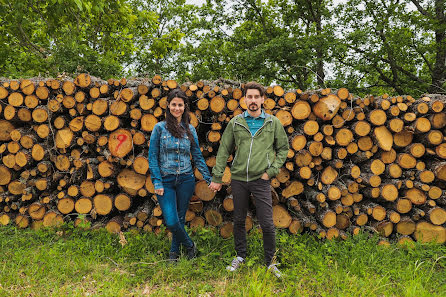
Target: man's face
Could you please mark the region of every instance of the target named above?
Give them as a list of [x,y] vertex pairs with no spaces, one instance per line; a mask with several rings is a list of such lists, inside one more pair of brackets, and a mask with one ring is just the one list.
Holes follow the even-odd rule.
[[256,89],[249,89],[246,91],[245,102],[249,111],[253,112],[257,112],[261,107],[264,101],[264,97],[260,95],[260,91]]

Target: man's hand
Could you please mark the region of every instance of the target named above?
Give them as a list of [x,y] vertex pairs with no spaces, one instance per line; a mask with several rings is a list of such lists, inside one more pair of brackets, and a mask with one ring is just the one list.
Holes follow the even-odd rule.
[[267,173],[265,172],[261,177],[261,179],[265,180],[269,180],[269,177]]
[[162,189],[155,189],[155,193],[158,195],[163,196],[164,192],[164,188],[160,188]]
[[221,183],[211,182],[209,186],[210,190],[214,191],[215,192],[219,191],[221,189],[222,185]]

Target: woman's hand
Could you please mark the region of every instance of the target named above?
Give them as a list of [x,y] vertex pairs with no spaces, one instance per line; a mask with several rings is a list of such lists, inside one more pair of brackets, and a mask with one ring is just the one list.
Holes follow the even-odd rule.
[[162,189],[155,189],[155,193],[158,195],[162,196],[164,193],[164,188],[160,188]]
[[211,182],[209,186],[208,186],[211,191],[216,192],[220,190],[222,186],[222,184],[220,183]]

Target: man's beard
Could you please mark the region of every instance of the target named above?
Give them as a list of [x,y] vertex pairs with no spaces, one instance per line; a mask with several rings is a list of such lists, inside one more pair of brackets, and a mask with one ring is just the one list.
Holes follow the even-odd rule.
[[251,111],[255,111],[259,109],[259,108],[256,104],[253,104],[249,105],[249,110]]

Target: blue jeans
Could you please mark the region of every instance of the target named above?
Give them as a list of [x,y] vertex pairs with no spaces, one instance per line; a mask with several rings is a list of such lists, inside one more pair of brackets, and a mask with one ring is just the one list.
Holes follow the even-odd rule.
[[195,179],[194,174],[190,173],[189,174],[169,175],[162,177],[162,181],[164,190],[163,196],[157,195],[158,201],[161,207],[166,226],[172,232],[172,240],[170,252],[174,252],[179,253],[180,249],[180,244],[182,244],[186,247],[193,247],[193,242],[187,233],[184,227],[185,223],[185,218],[186,212],[189,206],[189,203],[195,188]]

